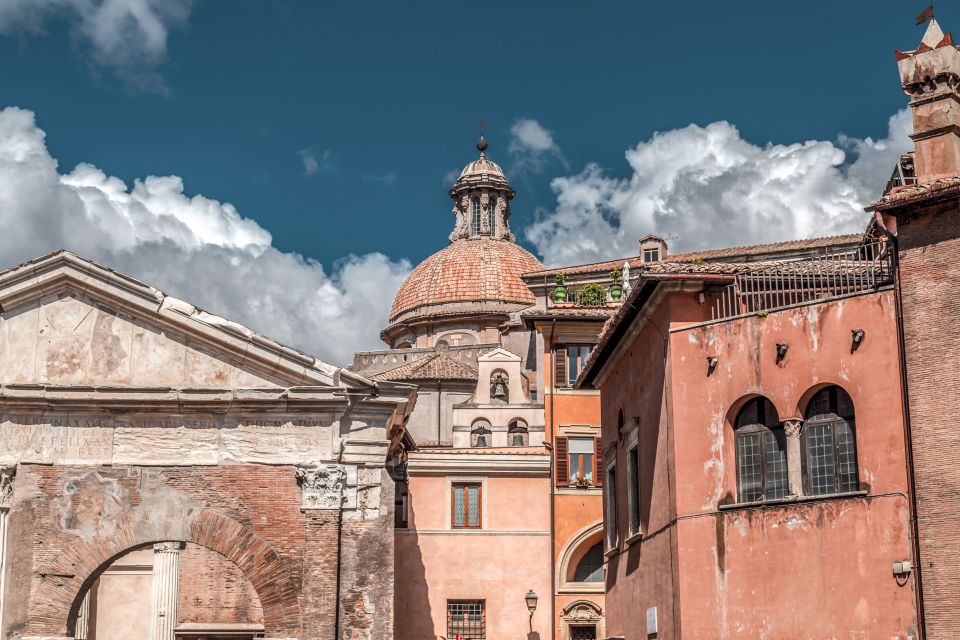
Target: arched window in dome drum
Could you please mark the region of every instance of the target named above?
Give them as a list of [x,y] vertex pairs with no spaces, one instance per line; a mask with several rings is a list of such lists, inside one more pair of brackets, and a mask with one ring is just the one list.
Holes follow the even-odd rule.
[[472,218],[473,236],[479,236],[481,232],[481,203],[479,198],[473,198],[472,202],[473,214]]
[[489,233],[491,236],[495,235],[496,225],[495,215],[497,200],[494,198],[490,198],[488,204],[488,225]]

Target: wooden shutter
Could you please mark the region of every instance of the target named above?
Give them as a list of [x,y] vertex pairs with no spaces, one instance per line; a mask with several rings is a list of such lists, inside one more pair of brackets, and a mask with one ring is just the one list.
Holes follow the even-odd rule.
[[569,386],[567,368],[567,359],[566,346],[559,344],[554,347],[553,353],[554,375],[554,387],[565,387]]
[[601,452],[601,438],[595,438],[595,444],[594,442],[595,452],[594,459],[595,459],[594,482],[594,486],[602,486],[605,478],[604,477],[605,472],[604,465],[603,456]]
[[556,485],[565,485],[569,484],[569,468],[568,441],[567,437],[557,436],[555,443]]

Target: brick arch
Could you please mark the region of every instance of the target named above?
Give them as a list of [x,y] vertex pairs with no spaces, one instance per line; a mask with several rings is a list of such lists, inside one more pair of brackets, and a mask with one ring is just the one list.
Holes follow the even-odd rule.
[[54,561],[38,587],[35,612],[31,617],[30,626],[38,633],[55,636],[72,636],[83,594],[115,559],[131,550],[159,542],[176,541],[196,544],[216,552],[236,564],[256,591],[262,606],[266,636],[295,637],[300,635],[301,619],[298,584],[290,574],[283,561],[266,541],[244,525],[222,514],[209,510],[189,513],[189,527],[182,523],[145,522],[143,517],[130,517],[117,523],[117,528],[108,535],[77,541],[63,551]]

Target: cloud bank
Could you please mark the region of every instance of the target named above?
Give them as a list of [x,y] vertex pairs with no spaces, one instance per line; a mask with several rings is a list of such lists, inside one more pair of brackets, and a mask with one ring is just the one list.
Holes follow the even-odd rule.
[[390,301],[411,266],[405,261],[394,261],[379,253],[345,257],[328,274],[318,262],[273,248],[271,235],[253,220],[242,217],[233,206],[201,195],[188,196],[179,176],[151,177],[135,181],[132,187],[89,164],[81,164],[68,173],[61,175],[32,112],[13,107],[0,111],[0,230],[0,253],[3,269],[63,247],[140,279],[210,311],[242,323],[274,339],[306,351],[334,364],[348,364],[354,351],[380,347],[379,330],[386,325]]
[[625,178],[614,177],[603,167],[590,163],[580,174],[553,179],[551,184],[557,199],[555,209],[539,211],[536,222],[526,229],[526,237],[550,264],[559,265],[604,260],[617,256],[636,255],[638,238],[652,232],[668,238],[672,252],[758,243],[862,231],[868,218],[861,208],[880,195],[899,155],[913,146],[907,135],[911,130],[909,113],[904,109],[890,118],[887,136],[879,140],[840,137],[837,141],[810,141],[796,144],[759,146],[746,141],[732,124],[718,121],[703,127],[694,125],[658,134],[625,152],[631,174]]
[[52,20],[65,20],[70,24],[72,35],[79,46],[90,53],[93,65],[111,70],[120,78],[136,88],[163,91],[165,87],[155,69],[166,57],[168,36],[171,29],[185,25],[194,0],[1,0],[0,5],[0,34],[12,34],[22,32],[42,34],[47,23]]

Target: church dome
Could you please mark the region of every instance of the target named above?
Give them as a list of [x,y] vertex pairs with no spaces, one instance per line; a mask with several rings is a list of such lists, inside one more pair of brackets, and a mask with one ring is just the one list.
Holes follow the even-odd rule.
[[408,276],[395,297],[390,318],[391,324],[414,316],[458,314],[498,310],[506,312],[534,304],[535,297],[521,278],[522,274],[543,269],[542,263],[532,254],[512,241],[485,237],[458,239],[420,263]]

